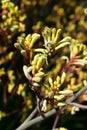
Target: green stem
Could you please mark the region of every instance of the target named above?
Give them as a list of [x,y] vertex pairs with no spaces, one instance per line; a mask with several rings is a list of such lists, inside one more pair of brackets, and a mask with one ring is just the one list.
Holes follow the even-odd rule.
[[24,130],[37,123],[44,120],[44,119],[49,117],[56,113],[56,109],[53,109],[49,111],[50,112],[45,113],[45,118],[44,118],[41,116],[39,116],[33,119],[28,122],[27,122],[23,125],[21,126],[23,127],[19,127],[15,130]]
[[82,109],[87,109],[87,105],[83,105],[78,103],[73,102],[69,104],[77,107],[78,107]]
[[16,130],[22,130],[22,129],[26,124],[26,123],[32,119],[37,112],[38,111],[37,106],[33,111],[27,118]]

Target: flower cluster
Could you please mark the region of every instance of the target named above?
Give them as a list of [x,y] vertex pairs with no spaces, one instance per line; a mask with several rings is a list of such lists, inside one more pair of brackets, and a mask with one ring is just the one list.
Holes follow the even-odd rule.
[[[14,107],[9,111],[8,109],[11,105],[8,103],[14,100],[14,97],[16,100],[16,96],[20,97],[21,98],[21,102],[19,103],[21,107],[22,108],[24,109],[25,108],[25,111],[27,111],[27,109],[32,109],[33,104],[32,103],[30,100],[31,98],[32,101],[32,96],[27,96],[26,91],[25,89],[27,84],[26,82],[21,80],[23,76],[22,77],[21,72],[15,67],[18,67],[18,59],[16,60],[14,60],[15,55],[16,57],[17,52],[15,52],[13,44],[14,42],[12,41],[16,40],[17,37],[24,34],[26,25],[25,26],[26,14],[22,12],[22,11],[19,7],[19,6],[9,0],[1,0],[0,3],[0,91],[2,94],[1,99],[0,99],[2,103],[0,107],[0,120],[3,118],[11,116],[9,115],[17,112],[17,111],[21,111],[19,108],[14,108]],[[24,104],[26,104],[25,107],[24,107]],[[20,106],[18,105],[17,107],[19,107]],[[14,103],[16,101],[15,99]],[[29,102],[29,100],[30,101],[30,105]],[[15,110],[15,112],[13,112],[14,110]],[[18,82],[17,80],[18,78]],[[19,109],[17,110],[16,109]]]
[[[47,111],[52,108],[66,106],[67,104],[66,102],[67,98],[75,94],[75,92],[79,91],[84,85],[83,84],[83,80],[87,80],[87,79],[82,78],[84,79],[79,83],[78,81],[75,81],[75,74],[77,74],[79,70],[79,68],[81,68],[86,65],[87,65],[87,47],[83,44],[80,43],[76,40],[68,36],[64,38],[61,39],[60,35],[61,31],[61,29],[56,30],[55,28],[49,28],[47,27],[43,30],[42,35],[44,42],[44,44],[36,48],[35,44],[40,44],[39,38],[40,40],[40,34],[34,33],[35,34],[30,34],[23,39],[20,43],[15,43],[15,47],[19,49],[20,49],[21,53],[24,55],[27,60],[27,65],[24,65],[23,68],[24,73],[30,84],[31,88],[39,98],[43,100],[42,111],[46,112]],[[60,64],[60,62],[63,62],[60,70],[58,73],[55,71],[54,70],[56,64]],[[64,48],[67,48],[68,46],[69,51],[67,52],[65,52]],[[52,60],[52,59],[55,59],[54,64]],[[61,54],[59,53],[60,51],[61,49]],[[49,74],[50,70],[52,72]],[[58,62],[55,61],[58,59]],[[49,107],[50,104],[50,109]]]
[[[1,0],[0,5],[1,3],[0,7],[1,5],[0,20],[0,40],[2,43],[7,42],[7,43],[11,43],[13,36],[15,36],[18,32],[20,33],[25,31],[25,26],[24,21],[26,17],[26,15],[24,14],[22,15],[21,9],[20,11],[17,5],[16,5],[12,2],[9,1],[11,0],[7,0],[5,1]],[[5,36],[4,37],[4,38],[1,37]]]

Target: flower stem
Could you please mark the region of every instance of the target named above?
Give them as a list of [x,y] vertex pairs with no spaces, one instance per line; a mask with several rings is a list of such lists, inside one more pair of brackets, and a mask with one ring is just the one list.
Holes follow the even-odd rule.
[[27,124],[29,120],[30,121],[34,116],[37,112],[38,111],[37,106],[33,111],[27,118],[16,130],[24,130],[22,129],[26,124],[26,122]]
[[60,114],[58,113],[56,116],[52,129],[53,130],[55,129],[59,119]]
[[87,109],[87,105],[83,105],[78,103],[73,102],[69,104],[72,105],[82,109]]
[[51,110],[45,114],[45,118],[44,118],[41,116],[39,116],[33,119],[28,122],[24,123],[24,126],[23,124],[20,128],[19,126],[17,129],[14,130],[24,130],[37,123],[44,120],[44,119],[49,117],[56,113],[56,109],[53,109]]

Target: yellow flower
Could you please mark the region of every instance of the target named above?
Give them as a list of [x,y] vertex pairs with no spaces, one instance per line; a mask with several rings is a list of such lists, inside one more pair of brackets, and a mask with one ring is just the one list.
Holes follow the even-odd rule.
[[14,71],[12,70],[8,70],[7,75],[8,73],[8,78],[11,79],[13,75]]
[[5,74],[5,68],[1,68],[0,71],[0,77]]
[[33,105],[32,104],[32,100],[30,99],[28,99],[26,105],[27,103],[28,109],[32,109]]
[[7,115],[6,114],[6,113],[1,111],[0,109],[0,120]]
[[12,82],[8,84],[8,93],[11,93],[14,87],[15,87],[15,83],[13,82]]
[[23,91],[26,85],[27,84],[19,84],[18,89],[16,93],[19,95],[22,94]]

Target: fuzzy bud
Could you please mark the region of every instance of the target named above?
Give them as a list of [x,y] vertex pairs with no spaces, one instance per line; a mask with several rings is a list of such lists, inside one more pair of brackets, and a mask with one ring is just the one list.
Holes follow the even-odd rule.
[[58,94],[64,94],[65,95],[69,94],[73,94],[73,91],[71,90],[63,90],[58,92],[60,93]]

